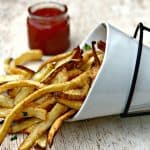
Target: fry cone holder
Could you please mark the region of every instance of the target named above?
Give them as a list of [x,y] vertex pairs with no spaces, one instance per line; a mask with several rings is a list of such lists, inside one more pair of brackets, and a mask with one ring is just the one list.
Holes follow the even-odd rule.
[[[77,114],[71,119],[68,121],[74,121],[87,119],[111,115],[119,115],[122,117],[129,117],[146,115],[150,115],[150,112],[145,111],[150,108],[150,99],[149,101],[150,93],[150,79],[149,77],[150,73],[149,68],[150,62],[149,57],[150,59],[150,48],[143,45],[143,32],[145,31],[150,32],[150,29],[141,23],[139,23],[136,29],[133,38],[118,29],[107,23],[101,23],[94,28],[80,45],[81,48],[83,48],[85,44],[91,44],[92,41],[98,41],[103,40],[106,44],[105,54],[103,62],[91,87],[86,98]],[[136,39],[139,31],[139,40]]]

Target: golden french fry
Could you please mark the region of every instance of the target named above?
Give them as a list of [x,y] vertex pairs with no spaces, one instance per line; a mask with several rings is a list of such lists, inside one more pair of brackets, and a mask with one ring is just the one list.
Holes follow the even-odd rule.
[[[33,107],[28,107],[24,109],[23,109],[21,113],[17,114],[16,113],[15,120],[19,120],[23,118],[33,117],[38,118],[42,120],[46,120],[47,115],[47,111],[45,109]],[[8,108],[0,108],[0,118],[6,118],[8,114],[9,115],[11,113],[12,109]]]
[[8,96],[14,99],[21,89],[19,88],[15,88],[7,90],[7,94],[10,95]]
[[51,145],[53,141],[53,139],[55,135],[61,126],[64,121],[68,119],[77,112],[75,111],[77,110],[71,110],[67,112],[55,120],[55,121],[52,125],[49,131],[48,136],[48,142],[50,146],[51,146]]
[[[52,65],[48,64],[40,70],[38,71],[40,72],[35,73],[32,78],[32,80],[37,81],[41,82],[40,81],[52,70]],[[19,103],[21,101],[35,90],[32,88],[27,88],[25,87],[20,90],[20,91],[17,95],[14,101],[15,104]]]
[[[93,56],[93,52],[92,49],[91,50],[85,51],[84,50],[83,57],[83,62],[87,62],[89,59],[89,58]],[[97,56],[98,55],[100,55],[103,54],[101,55],[105,54],[101,51],[96,51]]]
[[39,136],[41,137],[37,139],[34,145],[36,146],[34,147],[43,148],[41,149],[46,149],[47,143],[47,133],[45,133],[41,136]]
[[[50,84],[53,79],[54,79],[57,74],[61,72],[64,68],[68,69],[69,68],[74,68],[81,63],[80,62],[79,60],[74,60],[70,59],[72,60],[66,61],[66,62],[51,70],[51,73],[50,71],[48,75],[47,73],[47,77],[46,75],[44,79],[43,77],[43,80],[41,82],[45,83]],[[64,82],[63,80],[62,82]]]
[[65,99],[56,99],[57,102],[65,105],[69,107],[70,108],[77,110],[79,110],[83,102],[82,101],[78,101]]
[[52,94],[47,94],[43,96],[35,101],[35,105],[36,103],[38,105],[43,103],[49,99],[51,99],[51,97],[53,102],[54,97],[53,99]]
[[57,118],[62,114],[67,111],[67,107],[63,105],[59,104],[56,104],[48,114],[47,116],[47,120],[43,121],[37,125],[29,135],[23,142],[20,146],[19,149],[20,150],[27,150],[32,147],[32,146],[39,137],[45,132],[46,132],[46,131]]
[[14,103],[12,99],[7,96],[1,95],[0,96],[0,105],[1,107],[12,108],[14,105]]
[[68,80],[70,80],[76,77],[82,73],[83,72],[79,69],[75,68],[71,70],[70,69],[67,73],[68,76]]
[[54,78],[49,79],[47,82],[48,84],[53,83],[53,84],[57,83],[61,83],[68,80],[68,77],[66,68],[63,68],[61,71],[56,74]]
[[14,103],[16,105],[30,94],[33,92],[34,92],[34,88],[28,87],[25,87],[21,88],[19,93],[17,94],[15,98]]
[[29,51],[28,51],[24,53],[20,56],[15,59],[14,60],[14,64],[17,65],[21,65],[28,62],[32,61],[39,60],[41,59],[43,55],[41,50],[31,50]]
[[50,97],[50,98],[45,100],[44,102],[36,106],[39,108],[46,108],[55,104],[56,102],[55,98],[54,97]]
[[22,80],[24,77],[21,75],[1,75],[0,78],[0,84],[1,84],[12,81]]
[[38,118],[42,120],[46,120],[47,115],[47,111],[45,109],[34,107],[28,107],[26,108],[22,111],[23,112],[17,115],[16,116],[16,120],[23,118],[32,117]]
[[4,67],[6,73],[11,75],[14,74],[22,75],[23,76],[27,79],[31,78],[31,76],[32,76],[34,72],[28,69],[18,68],[15,66],[12,58],[9,58],[5,60]]
[[51,57],[46,61],[43,63],[42,64],[39,68],[40,71],[41,69],[41,68],[45,67],[45,65],[55,62],[61,61],[65,59],[71,55],[72,55],[73,51],[69,51],[69,52],[61,54]]
[[91,81],[92,80],[87,80],[87,84],[85,84],[82,88],[78,89],[72,89],[65,91],[59,92],[55,92],[54,95],[56,97],[65,99],[74,100],[84,100],[87,94],[90,87]]
[[12,81],[0,86],[0,93],[2,93],[10,89],[12,89],[18,87],[29,87],[40,88],[44,86],[44,85],[38,82],[30,80],[22,80],[18,81]]
[[[51,144],[55,134],[60,127],[64,120],[68,119],[70,117],[79,110],[89,90],[91,83],[96,76],[97,73],[103,60],[104,54],[103,52],[95,50],[95,44],[93,41],[92,46],[92,50],[87,51],[82,54],[82,50],[78,47],[71,51],[67,53],[58,55],[49,59],[44,63],[40,67],[36,73],[21,65],[29,61],[41,59],[42,55],[40,51],[37,57],[34,51],[28,52],[15,59],[7,59],[5,62],[5,70],[10,74],[19,74],[24,77],[21,79],[16,79],[11,76],[7,76],[8,79],[2,77],[2,83],[5,83],[4,80],[9,82],[0,86],[0,93],[7,91],[7,92],[10,97],[16,99],[9,101],[7,98],[6,103],[4,100],[5,96],[2,96],[2,101],[0,98],[0,106],[8,108],[0,108],[0,117],[4,117],[4,121],[0,129],[0,142],[1,144],[4,138],[11,128],[11,133],[29,133],[29,135],[19,147],[20,150],[27,150],[33,146],[33,145],[37,145],[42,148],[45,148],[47,143],[47,130],[52,126],[49,132],[49,143]],[[65,113],[69,108],[74,109]],[[40,122],[34,122],[34,118],[36,120],[40,120]],[[14,120],[16,124],[12,124]],[[30,117],[35,117],[33,118],[29,118]]]
[[29,103],[30,103],[36,99],[37,99],[42,96],[51,92],[61,91],[64,90],[68,90],[72,88],[74,88],[85,85],[87,80],[89,77],[89,72],[85,72],[83,73],[79,76],[75,78],[70,81],[62,83],[49,85],[42,88],[38,90],[31,94],[15,106],[9,115],[6,117],[4,122],[1,128],[0,129],[0,142],[1,144],[3,140],[6,135],[13,120],[14,120],[17,113],[20,113],[23,108],[24,107]]
[[13,110],[9,108],[0,108],[0,118],[4,118],[9,114],[11,114],[9,113]]
[[46,66],[44,67],[36,73],[34,75],[32,78],[32,80],[41,82],[42,79],[53,69],[53,65],[51,64],[46,64],[48,65],[44,65]]
[[30,76],[28,77],[32,77],[32,75],[36,72],[32,70],[31,69],[26,67],[22,65],[17,65],[15,66],[18,70],[19,69],[26,71]]
[[41,122],[41,120],[36,118],[31,118],[21,121],[17,122],[19,123],[12,124],[11,128],[10,126],[10,131],[8,132],[12,133],[16,133],[21,131],[37,123]]
[[38,124],[39,123],[36,123],[27,128],[23,130],[23,133],[30,134],[33,130]]

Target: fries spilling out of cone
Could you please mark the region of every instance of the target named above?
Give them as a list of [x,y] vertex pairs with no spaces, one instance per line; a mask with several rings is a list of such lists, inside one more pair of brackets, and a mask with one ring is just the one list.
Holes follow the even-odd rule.
[[95,78],[103,60],[105,48],[101,43],[97,42],[97,47],[96,42],[92,42],[90,46],[86,44],[84,48],[77,47],[71,51],[51,57],[44,62],[41,61],[41,65],[37,71],[33,71],[25,66],[27,62],[41,60],[43,56],[40,50],[29,51],[14,59],[10,58],[5,61],[5,67],[6,75],[0,76],[0,117],[3,121],[0,128],[0,143],[1,145],[7,134],[27,133],[28,135],[24,140],[19,147],[19,150],[27,150],[34,146],[36,147],[45,148],[47,143],[51,146],[55,135],[61,126],[64,121],[72,117],[79,110],[83,103],[87,95],[92,83]]

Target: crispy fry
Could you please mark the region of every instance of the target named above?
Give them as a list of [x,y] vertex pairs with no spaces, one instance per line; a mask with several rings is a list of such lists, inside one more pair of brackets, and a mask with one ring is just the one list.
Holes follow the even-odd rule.
[[42,54],[43,55],[41,50],[31,50],[29,51],[28,51],[24,53],[20,56],[14,60],[14,64],[17,65],[21,65],[28,62],[32,61],[39,60],[42,58]]
[[44,85],[38,82],[30,80],[22,80],[20,81],[15,81],[9,82],[5,84],[0,86],[0,93],[2,93],[8,90],[8,89],[12,89],[18,87],[29,87],[40,88],[44,86]]
[[0,84],[1,84],[12,81],[22,80],[24,77],[21,75],[4,75],[0,76]]
[[[83,54],[83,62],[87,62],[89,59],[89,58],[93,56],[93,52],[92,49],[88,51],[85,51]],[[96,51],[96,54],[99,55],[104,54],[104,53],[100,51]]]
[[47,64],[52,63],[56,63],[56,66],[54,67],[57,67],[63,64],[72,59],[81,58],[82,53],[81,49],[77,48],[76,48],[72,51],[70,51],[66,53],[57,55],[49,58],[49,59],[42,64],[39,68],[40,69],[46,65]]
[[49,99],[52,99],[53,102],[54,97],[53,99],[52,94],[47,94],[42,97],[36,100],[35,103],[36,104],[38,105],[41,104]]
[[32,146],[39,137],[46,131],[57,118],[58,117],[63,114],[63,113],[67,111],[67,107],[63,105],[59,104],[56,104],[48,114],[47,116],[47,120],[42,122],[37,125],[35,129],[33,129],[33,130],[29,135],[23,142],[20,146],[19,149],[20,150],[26,150],[32,147]]
[[36,124],[32,125],[29,127],[23,130],[23,133],[30,134],[33,130],[38,124],[39,123],[34,123]]
[[[45,76],[45,77],[41,82],[48,84],[52,83],[51,82],[59,72],[61,72],[64,68],[69,69],[69,68],[73,68],[77,67],[80,63],[79,60],[70,60],[68,61],[67,61],[63,64],[60,65],[47,74],[47,76]],[[63,80],[62,82],[64,82]]]
[[21,88],[20,92],[17,94],[14,101],[15,105],[16,105],[26,97],[33,92],[34,92],[34,88],[28,87],[25,87]]
[[[32,107],[28,107],[24,109],[23,109],[21,113],[20,113],[15,116],[15,120],[19,120],[23,118],[33,117],[38,118],[42,120],[46,120],[47,112],[45,109]],[[11,113],[12,109],[8,108],[0,108],[0,118],[6,118],[8,114],[9,115]]]
[[26,108],[22,111],[23,112],[18,115],[16,115],[16,120],[23,118],[32,117],[38,118],[42,120],[46,120],[47,112],[45,109],[33,107],[28,107]]
[[78,101],[65,99],[56,99],[57,102],[65,105],[69,107],[70,108],[77,110],[79,110],[82,104],[82,101]]
[[68,77],[66,68],[62,68],[61,72],[58,72],[53,79],[46,81],[49,83],[47,84],[53,83],[53,84],[57,83],[61,83],[68,80]]
[[95,65],[96,63],[99,67],[100,66],[100,62],[97,55],[95,48],[96,42],[94,41],[93,40],[92,45],[93,55],[95,59]]
[[23,70],[27,72],[29,73],[27,74],[31,74],[31,76],[36,72],[22,65],[16,65],[16,68]]
[[39,136],[41,137],[37,139],[34,145],[36,146],[34,147],[43,148],[41,149],[46,149],[47,143],[47,133],[45,133],[41,136]]
[[65,91],[55,92],[53,95],[56,97],[65,99],[74,100],[78,100],[76,101],[80,100],[84,100],[87,94],[90,87],[91,81],[92,80],[87,80],[87,84],[85,84],[82,88],[78,89],[72,89]]
[[0,78],[0,93],[7,92],[8,96],[4,95],[0,96],[0,117],[4,119],[4,121],[0,129],[0,145],[7,133],[28,133],[29,135],[22,143],[19,148],[21,150],[28,150],[33,146],[37,146],[41,148],[46,148],[47,140],[47,132],[49,129],[49,136],[48,139],[51,146],[55,134],[58,130],[63,122],[65,120],[69,118],[77,112],[80,108],[88,92],[92,82],[95,78],[102,62],[104,56],[104,52],[100,51],[96,51],[95,46],[95,42],[92,42],[92,49],[88,49],[88,51],[82,51],[79,46],[72,51],[49,58],[48,60],[41,65],[37,72],[33,72],[33,71],[21,65],[28,62],[41,59],[42,55],[41,51],[31,51],[24,54],[15,59],[10,58],[5,61],[5,70],[9,75],[5,77]]
[[56,102],[55,98],[54,97],[50,97],[52,98],[46,99],[47,100],[42,103],[36,106],[39,108],[46,108],[50,106],[55,104]]
[[10,113],[12,109],[8,108],[0,108],[0,118],[4,118]]
[[103,41],[101,40],[97,42],[97,46],[101,51],[105,52],[106,43]]
[[48,142],[50,146],[51,146],[51,145],[53,141],[53,139],[56,133],[59,129],[64,121],[68,119],[77,112],[75,111],[77,110],[71,110],[67,112],[63,115],[56,119],[52,126],[51,127],[48,134]]
[[22,120],[24,121],[19,121],[19,122],[12,125],[9,132],[12,133],[16,133],[21,131],[39,122],[41,122],[41,120],[36,118],[29,118],[31,119]]
[[73,51],[69,51],[69,52],[57,55],[49,58],[48,60],[41,64],[41,67],[40,65],[39,70],[41,70],[41,68],[42,68],[46,65],[51,63],[61,61],[59,60],[65,59],[71,55],[72,55]]
[[20,88],[15,88],[7,90],[7,94],[10,95],[8,96],[14,99],[19,92],[20,90]]
[[14,103],[12,99],[7,96],[0,95],[0,105],[1,107],[12,108],[14,105]]
[[75,88],[79,86],[82,86],[87,83],[86,82],[89,77],[89,72],[85,72],[83,73],[79,76],[74,79],[70,80],[72,81],[62,83],[49,85],[42,88],[38,90],[31,94],[22,101],[15,106],[11,112],[6,118],[1,128],[0,129],[0,142],[1,144],[8,131],[12,121],[14,120],[17,113],[20,113],[24,106],[38,98],[48,93],[53,92],[65,90],[67,90],[71,88]]
[[5,60],[4,64],[4,68],[6,73],[12,75],[12,74],[21,75],[25,77],[27,79],[31,78],[32,74],[33,76],[33,71],[30,70],[29,72],[29,69],[25,69],[21,68],[23,69],[18,68],[15,66],[12,58],[9,58]]
[[68,76],[68,80],[70,80],[76,77],[82,73],[83,72],[79,69],[75,68],[71,70],[70,69],[67,73]]
[[[45,75],[49,73],[53,67],[51,66],[53,65],[48,64],[44,67],[38,72],[33,75],[32,80],[36,81],[40,81],[39,82],[43,79]],[[24,87],[24,89],[23,87],[17,95],[15,99],[15,104],[19,103],[21,101],[27,96],[35,90],[32,88],[28,88]]]
[[42,67],[37,73],[36,72],[32,78],[32,80],[41,82],[42,79],[54,68],[52,64],[49,64],[45,65],[45,67]]

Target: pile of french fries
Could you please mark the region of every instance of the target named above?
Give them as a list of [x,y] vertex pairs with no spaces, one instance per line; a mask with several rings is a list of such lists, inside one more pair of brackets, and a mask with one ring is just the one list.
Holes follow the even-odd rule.
[[5,67],[6,75],[0,77],[0,116],[1,120],[0,135],[0,143],[2,143],[7,134],[14,134],[15,136],[12,140],[16,138],[17,133],[27,133],[28,135],[24,140],[19,147],[19,150],[27,150],[34,146],[42,148],[46,148],[47,143],[51,146],[55,135],[58,130],[61,126],[64,121],[72,117],[80,108],[99,69],[103,60],[104,54],[104,49],[100,49],[96,47],[96,42],[92,42],[91,46],[86,46],[83,50],[78,47],[69,52],[51,57],[43,63],[42,62],[38,70],[34,71],[28,68],[23,65],[31,61],[41,60],[43,55],[40,50],[29,51],[14,59],[8,58],[5,62]]

